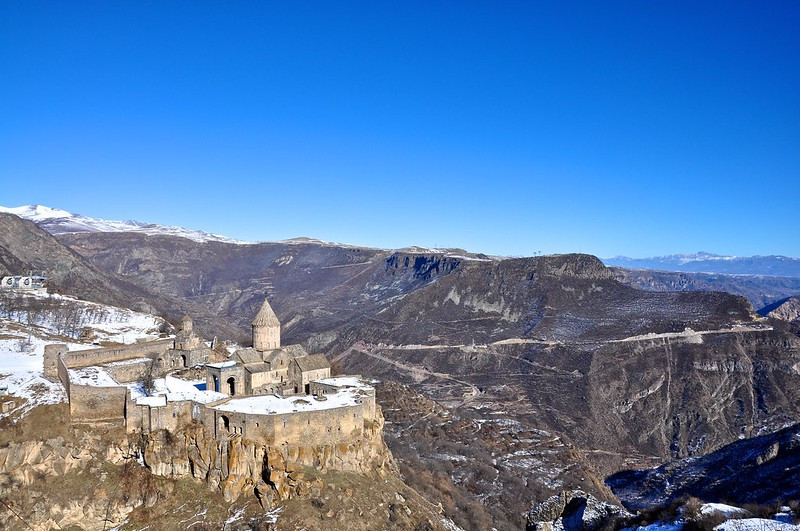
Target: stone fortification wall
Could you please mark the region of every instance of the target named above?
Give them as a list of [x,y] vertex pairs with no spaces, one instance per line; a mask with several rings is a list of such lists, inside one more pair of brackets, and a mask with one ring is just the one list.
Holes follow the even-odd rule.
[[149,406],[143,405],[139,406],[135,405],[133,408],[128,410],[128,431],[133,431],[140,429],[149,432],[165,429],[172,432],[176,432],[188,425],[192,420],[192,412],[193,404],[189,401],[180,401],[178,402],[168,402],[163,406]]
[[57,377],[61,382],[65,389],[69,401],[70,399],[70,390],[71,388],[68,370],[62,357],[56,358],[57,373]]
[[115,347],[75,351],[68,352],[66,355],[66,365],[70,368],[74,368],[98,365],[140,357],[146,357],[151,354],[157,354],[162,355],[172,348],[174,341],[173,339],[162,339],[152,341]]
[[364,431],[376,418],[374,398],[364,397],[368,399],[357,405],[324,410],[271,415],[263,415],[213,410],[215,435],[218,439],[237,434],[249,440],[269,445],[294,444],[305,444],[309,441],[315,441],[315,444],[347,444],[362,437]]
[[71,383],[69,387],[69,396],[70,414],[73,421],[78,422],[106,422],[110,421],[124,423],[127,388],[119,386],[109,387],[88,386]]
[[59,379],[58,366],[58,360],[69,352],[66,344],[47,344],[44,349],[43,370],[45,377],[51,380]]
[[103,368],[119,383],[126,383],[138,381],[149,371],[152,360],[146,358],[134,359],[128,363],[120,364],[109,364]]

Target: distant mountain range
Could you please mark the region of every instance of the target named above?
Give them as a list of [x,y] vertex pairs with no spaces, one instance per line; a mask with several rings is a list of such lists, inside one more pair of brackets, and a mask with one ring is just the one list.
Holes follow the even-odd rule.
[[63,210],[40,205],[27,205],[18,207],[0,207],[0,212],[11,213],[28,220],[32,221],[53,235],[72,233],[91,232],[134,232],[152,235],[171,235],[185,238],[198,242],[206,242],[213,241],[231,243],[248,243],[223,236],[202,231],[187,229],[181,227],[160,225],[131,220],[121,221],[99,219],[76,214]]
[[606,265],[632,269],[642,269],[698,273],[716,273],[732,275],[755,275],[800,277],[800,258],[795,258],[777,255],[743,257],[718,255],[704,252],[699,252],[692,254],[679,254],[656,257],[642,258],[632,258],[623,256],[601,259]]

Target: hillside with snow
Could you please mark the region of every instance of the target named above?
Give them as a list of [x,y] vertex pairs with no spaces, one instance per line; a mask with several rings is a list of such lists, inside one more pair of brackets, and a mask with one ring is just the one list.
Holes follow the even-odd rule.
[[67,344],[70,350],[78,350],[116,343],[133,343],[140,339],[156,339],[170,326],[159,317],[116,307],[93,303],[55,294],[28,294],[0,292],[0,389],[5,388],[10,395],[22,400],[15,409],[7,413],[15,416],[28,410],[37,405],[57,403],[67,400],[61,384],[51,382],[43,377],[43,355],[45,345],[58,342]]
[[88,232],[134,232],[152,235],[167,235],[185,238],[198,242],[221,242],[242,244],[246,242],[203,231],[187,229],[180,227],[162,225],[131,220],[121,221],[88,217],[63,210],[40,205],[27,205],[18,207],[0,207],[0,212],[10,213],[25,219],[32,221],[53,235],[62,234]]

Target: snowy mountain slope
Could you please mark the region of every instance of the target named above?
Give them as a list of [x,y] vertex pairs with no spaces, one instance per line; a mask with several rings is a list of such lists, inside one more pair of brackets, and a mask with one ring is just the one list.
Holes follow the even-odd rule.
[[129,220],[125,221],[107,220],[89,217],[41,205],[27,205],[18,207],[0,207],[0,212],[11,213],[28,220],[32,221],[50,233],[55,235],[59,234],[85,232],[137,232],[152,235],[169,235],[181,237],[200,242],[207,242],[211,241],[242,244],[247,242],[232,239],[227,237],[198,230],[192,230],[174,226],[168,226]]
[[632,269],[643,269],[686,272],[709,273],[718,273],[736,275],[762,275],[796,277],[800,277],[800,258],[796,258],[777,255],[744,257],[719,255],[703,252],[689,254],[681,254],[644,258],[633,258],[622,256],[601,259],[608,266],[614,266]]
[[43,353],[46,344],[58,342],[67,344],[70,350],[93,348],[92,342],[132,343],[142,338],[155,339],[165,327],[165,322],[158,317],[121,308],[93,303],[59,295],[12,294],[2,293],[0,297],[0,388],[6,387],[10,395],[23,400],[10,414],[16,416],[24,413],[37,405],[58,403],[66,400],[63,388],[43,377]]

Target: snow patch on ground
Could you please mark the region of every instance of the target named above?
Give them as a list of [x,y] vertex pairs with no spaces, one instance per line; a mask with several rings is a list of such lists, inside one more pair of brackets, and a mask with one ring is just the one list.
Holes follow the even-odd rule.
[[[37,337],[26,335],[16,331],[10,331],[3,328],[2,321],[0,323],[0,344],[0,387],[7,387],[8,394],[25,400],[26,404],[20,404],[20,408],[6,414],[22,412],[23,414],[37,405],[61,403],[66,401],[66,395],[62,385],[48,380],[43,377],[43,360],[44,346],[50,342]],[[69,344],[72,349],[80,345]]]
[[[95,332],[98,339],[109,341],[116,339],[131,343],[140,338],[151,339],[158,337],[158,330],[163,322],[160,318],[124,309],[87,302],[56,294],[16,294],[0,298],[2,306],[0,316],[0,388],[6,387],[8,394],[23,400],[16,409],[0,416],[25,414],[29,410],[39,405],[66,402],[66,395],[62,385],[43,378],[43,355],[45,345],[53,343],[65,343],[70,351],[87,349],[96,347],[74,340],[66,340],[60,333],[63,329],[62,312],[71,312],[73,319],[77,319],[81,326]],[[90,371],[71,372],[72,381],[94,385],[117,385],[103,370]],[[36,299],[51,303],[49,311],[30,311],[30,303]]]
[[634,528],[624,528],[620,531],[682,531],[683,527],[683,523],[666,523],[658,522],[646,526],[642,526]]
[[706,503],[701,506],[700,513],[704,515],[711,515],[720,514],[728,518],[738,517],[747,514],[747,511],[741,508],[721,503]]
[[16,323],[21,326],[34,327],[41,333],[65,336],[76,340],[90,333],[95,342],[132,343],[139,339],[157,339],[165,322],[162,318],[148,314],[111,306],[90,302],[59,294],[37,293],[3,292],[0,298],[0,318]]
[[799,526],[767,519],[755,518],[746,518],[748,519],[729,520],[715,527],[715,531],[788,531],[790,530],[795,531],[800,528]]
[[278,507],[274,509],[265,512],[265,517],[266,523],[274,524],[278,522],[277,521],[283,509],[282,507]]
[[443,527],[448,531],[463,531],[463,529],[452,521],[451,519],[444,517],[440,521]]

